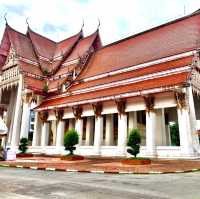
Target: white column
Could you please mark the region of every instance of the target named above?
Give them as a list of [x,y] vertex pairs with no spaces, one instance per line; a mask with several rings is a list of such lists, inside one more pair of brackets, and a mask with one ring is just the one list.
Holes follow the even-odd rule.
[[34,128],[33,137],[32,146],[39,146],[41,143],[41,129],[42,123],[39,117],[39,116],[38,112],[35,112],[35,117]]
[[137,128],[137,112],[135,111],[133,112],[129,112],[129,128],[128,126],[129,130],[128,128],[129,131],[134,128]]
[[155,156],[156,154],[156,144],[155,146],[156,140],[155,136],[156,130],[156,113],[153,111],[149,111],[151,112],[146,112],[146,154],[149,156]]
[[17,91],[15,89],[11,89],[11,93],[9,103],[7,114],[6,124],[9,130],[8,137],[8,142],[10,146],[12,138],[13,127],[15,112],[16,103],[17,99],[15,98],[17,98],[16,94],[17,96]]
[[100,149],[103,136],[103,117],[101,116],[97,116],[99,117],[95,117],[95,127],[94,142],[94,151],[96,155],[99,155],[100,153]]
[[86,146],[90,146],[92,144],[92,140],[94,136],[93,135],[94,128],[93,119],[92,117],[87,117],[86,128],[86,144],[85,142]]
[[1,146],[4,147],[6,146],[6,137],[2,137]]
[[106,130],[105,141],[105,145],[108,146],[112,146],[114,141],[114,131],[113,133],[114,127],[113,114],[107,114],[106,117]]
[[165,121],[164,108],[160,109],[156,109],[155,112],[156,110],[156,145],[159,146],[166,146],[167,140],[166,129],[165,125]]
[[20,132],[21,114],[22,109],[21,111],[22,95],[22,74],[21,76],[20,74],[19,79],[17,94],[17,99],[15,108],[13,128],[12,134],[11,145],[13,147],[18,146],[19,142]]
[[[35,112],[35,116],[34,127],[33,137],[32,146],[39,146],[41,143],[41,133],[42,123],[39,117],[39,113],[37,112]],[[37,96],[37,107],[41,102],[41,97],[39,96]]]
[[59,120],[61,121],[58,121],[57,130],[56,143],[56,147],[60,147],[63,146],[64,142],[64,137],[65,123],[63,120]]
[[49,122],[44,122],[42,126],[42,130],[41,141],[41,146],[46,147],[44,146],[48,146],[49,136],[50,125]]
[[191,128],[192,138],[192,142],[195,149],[199,154],[200,152],[199,138],[196,130],[196,117],[195,108],[193,95],[192,88],[191,86],[187,88],[188,97],[188,101],[190,118]]
[[192,144],[191,127],[189,114],[187,109],[185,108],[181,108],[183,109],[177,109],[178,114],[178,118],[179,130],[180,140],[181,154],[184,156],[192,156],[194,152],[193,149]]
[[119,155],[126,155],[127,138],[127,115],[125,114],[118,114],[118,147]]
[[29,129],[30,117],[30,103],[28,102],[29,101],[25,99],[23,103],[23,107],[22,118],[21,127],[21,131],[20,138],[28,138]]
[[83,120],[81,119],[76,119],[75,124],[75,130],[78,132],[79,136],[79,144],[77,145],[81,146],[82,144],[83,130]]

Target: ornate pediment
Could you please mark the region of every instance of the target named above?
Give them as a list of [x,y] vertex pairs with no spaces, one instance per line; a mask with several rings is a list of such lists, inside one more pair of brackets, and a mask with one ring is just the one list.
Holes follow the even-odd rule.
[[11,47],[8,55],[6,60],[4,68],[5,68],[5,69],[16,65],[17,63],[17,57],[16,53],[12,47]]

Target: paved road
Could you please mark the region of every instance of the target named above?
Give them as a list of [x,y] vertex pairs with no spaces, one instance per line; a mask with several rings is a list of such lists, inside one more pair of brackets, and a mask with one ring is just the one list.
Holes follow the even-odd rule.
[[48,171],[39,171],[22,169],[6,168],[0,168],[0,198],[5,199],[80,199],[132,199],[164,199],[168,198],[172,199],[200,199],[200,172],[181,174],[148,175],[123,175],[101,174],[77,173],[56,172]]

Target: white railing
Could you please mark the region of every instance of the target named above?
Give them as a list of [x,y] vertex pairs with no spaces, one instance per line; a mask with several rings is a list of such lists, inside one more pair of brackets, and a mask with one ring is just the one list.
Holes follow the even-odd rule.
[[2,84],[13,81],[14,79],[15,81],[17,77],[18,79],[19,74],[19,70],[17,66],[10,68],[2,72],[1,78],[1,82]]

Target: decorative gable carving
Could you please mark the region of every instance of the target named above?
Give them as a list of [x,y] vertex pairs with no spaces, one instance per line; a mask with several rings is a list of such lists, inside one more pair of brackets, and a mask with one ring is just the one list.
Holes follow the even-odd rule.
[[13,48],[11,47],[8,55],[5,63],[5,68],[8,68],[16,65],[17,63],[17,58],[16,60],[17,57],[15,52]]

